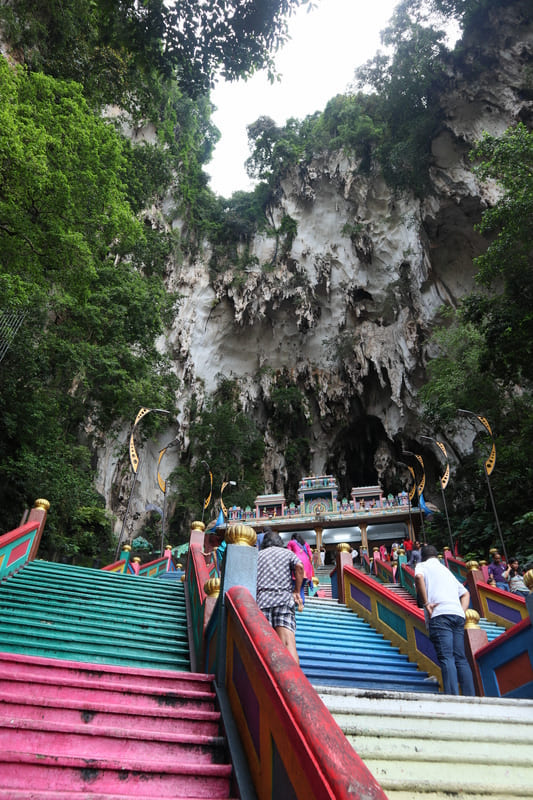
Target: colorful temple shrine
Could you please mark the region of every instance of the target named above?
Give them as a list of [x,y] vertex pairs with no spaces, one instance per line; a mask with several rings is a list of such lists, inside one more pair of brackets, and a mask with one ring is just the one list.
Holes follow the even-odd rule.
[[[368,550],[370,545],[401,541],[407,537],[414,540],[417,535],[407,492],[385,496],[380,485],[352,487],[350,498],[338,499],[339,487],[333,475],[305,476],[300,480],[298,490],[298,503],[288,502],[282,493],[258,495],[255,499],[253,510],[250,506],[245,509],[235,506],[228,508],[227,524],[240,520],[259,530],[267,526],[277,531],[286,539],[295,531],[300,531],[312,547],[334,546],[339,542],[349,542],[358,547]],[[226,527],[217,523],[216,529]]]

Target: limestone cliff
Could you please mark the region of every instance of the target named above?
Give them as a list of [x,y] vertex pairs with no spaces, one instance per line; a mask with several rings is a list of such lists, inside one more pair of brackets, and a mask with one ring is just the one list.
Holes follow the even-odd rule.
[[[410,195],[397,195],[385,182],[376,162],[368,175],[360,175],[357,163],[341,153],[327,153],[293,170],[281,184],[272,217],[277,226],[287,214],[297,223],[297,232],[286,252],[279,254],[283,243],[263,235],[254,239],[249,266],[237,282],[231,269],[211,279],[208,246],[196,259],[174,267],[168,283],[183,296],[173,325],[161,347],[170,352],[182,383],[180,434],[184,448],[187,443],[186,400],[194,393],[200,398],[214,389],[218,373],[238,379],[244,405],[266,430],[265,491],[283,491],[286,472],[283,450],[271,435],[264,408],[274,379],[281,371],[304,392],[307,401],[312,458],[311,472],[334,472],[346,493],[350,486],[381,481],[385,487],[395,471],[399,453],[422,434],[437,435],[423,426],[417,393],[432,355],[429,338],[444,305],[454,306],[473,285],[472,259],[483,250],[484,242],[473,228],[483,209],[494,200],[496,187],[478,184],[468,163],[468,151],[485,130],[497,135],[518,120],[533,123],[533,95],[530,78],[533,59],[533,25],[528,3],[515,3],[489,18],[485,29],[478,29],[463,40],[459,54],[450,59],[448,88],[441,98],[446,120],[432,146],[431,189],[422,201]],[[121,485],[116,459],[101,453],[101,488],[109,498],[111,484]],[[137,505],[142,508],[152,498],[153,479],[140,484]],[[458,452],[469,445],[467,433],[449,444]],[[145,470],[155,474],[157,454],[155,446]],[[125,508],[114,496],[115,512]]]

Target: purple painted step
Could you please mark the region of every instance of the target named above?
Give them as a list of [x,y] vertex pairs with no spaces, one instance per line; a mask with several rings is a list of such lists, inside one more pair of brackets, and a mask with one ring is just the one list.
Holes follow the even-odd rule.
[[232,767],[227,761],[224,738],[220,734],[220,716],[215,707],[211,676],[153,670],[101,666],[0,653],[0,797],[12,800],[64,800],[90,796],[92,800],[112,800],[170,798],[230,798]]

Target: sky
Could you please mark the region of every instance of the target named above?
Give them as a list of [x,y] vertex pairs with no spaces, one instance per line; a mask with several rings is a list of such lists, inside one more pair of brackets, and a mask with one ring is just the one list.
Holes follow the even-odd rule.
[[298,10],[289,21],[290,41],[275,56],[276,68],[283,78],[271,86],[265,73],[259,73],[246,82],[242,81],[232,83],[220,82],[211,93],[211,99],[217,109],[211,119],[222,134],[212,159],[204,168],[211,177],[210,186],[218,194],[228,198],[235,190],[249,190],[254,186],[246,174],[244,163],[249,154],[246,126],[261,116],[270,116],[281,127],[289,117],[302,118],[324,108],[328,100],[340,93],[344,93],[353,79],[355,68],[372,58],[380,47],[379,34],[391,17],[398,0],[315,0],[316,7],[308,13],[305,7]]

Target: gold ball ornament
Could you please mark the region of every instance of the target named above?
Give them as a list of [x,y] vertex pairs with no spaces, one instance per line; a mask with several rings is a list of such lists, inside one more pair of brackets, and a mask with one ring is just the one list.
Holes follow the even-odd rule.
[[229,526],[226,531],[225,538],[227,544],[245,545],[254,547],[256,545],[257,535],[255,531],[252,527],[241,523]]

